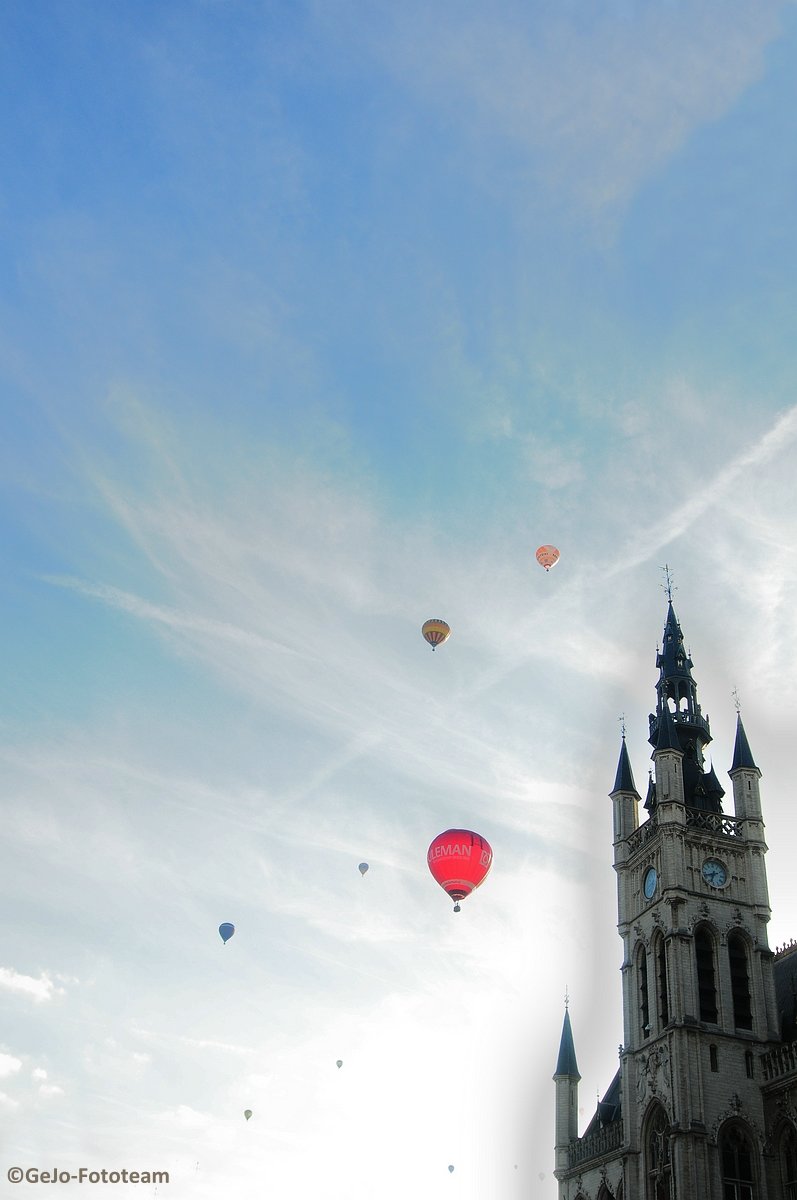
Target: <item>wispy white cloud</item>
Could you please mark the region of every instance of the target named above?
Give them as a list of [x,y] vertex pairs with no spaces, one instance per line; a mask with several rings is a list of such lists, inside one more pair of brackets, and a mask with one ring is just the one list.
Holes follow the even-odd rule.
[[12,968],[0,968],[0,988],[25,995],[33,999],[37,1003],[49,1001],[56,995],[64,994],[65,989],[56,987],[49,975],[43,974],[37,978],[20,973]]
[[[214,1039],[193,1038],[185,1035],[166,1035],[157,1031],[144,1029],[134,1023],[131,1027],[131,1032],[136,1036],[151,1041],[160,1041],[167,1040],[199,1050],[212,1050],[242,1056],[251,1055],[253,1047],[240,1044],[232,1043]],[[137,1053],[132,1056],[139,1062],[149,1061],[149,1056]]]
[[66,587],[102,601],[115,608],[156,625],[162,625],[171,630],[234,643],[246,648],[262,651],[298,654],[297,650],[226,622],[179,611],[167,606],[152,604],[137,596],[107,585],[92,585],[70,577],[42,576],[43,580],[57,586]]
[[[596,211],[625,202],[640,184],[666,163],[697,127],[721,117],[763,70],[765,50],[778,35],[785,1],[705,0],[695,5],[639,4],[631,10],[608,6],[596,12],[583,5],[565,12],[497,0],[474,11],[454,4],[377,6],[365,21],[358,6],[335,4],[335,20],[348,37],[364,45],[410,90],[444,113],[463,135],[479,168],[486,174],[498,173],[506,190],[495,143],[513,147],[524,155],[527,185],[518,192],[524,204],[533,179],[580,208]],[[325,21],[333,19],[325,4]]]

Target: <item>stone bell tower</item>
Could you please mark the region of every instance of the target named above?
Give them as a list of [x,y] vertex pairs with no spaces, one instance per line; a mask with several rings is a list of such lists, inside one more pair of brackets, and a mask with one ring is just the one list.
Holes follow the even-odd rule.
[[[557,1067],[556,1175],[563,1200],[797,1200],[797,1040],[792,1059],[782,1057],[783,1038],[797,1035],[797,954],[792,955],[792,1007],[786,998],[785,974],[768,945],[767,926],[770,915],[758,770],[739,714],[732,763],[733,813],[723,810],[724,789],[705,755],[711,739],[709,719],[701,710],[693,667],[668,588],[668,606],[661,649],[657,654],[656,706],[648,721],[653,764],[644,805],[635,784],[624,732],[611,796],[618,928],[622,943],[623,1040],[619,1069],[581,1138],[574,1131],[571,1103],[579,1079],[568,1012]],[[792,1073],[794,1096],[783,1076]]]

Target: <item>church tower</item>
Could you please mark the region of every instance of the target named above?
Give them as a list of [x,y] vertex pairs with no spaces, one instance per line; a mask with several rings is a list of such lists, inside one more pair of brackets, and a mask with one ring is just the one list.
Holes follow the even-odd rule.
[[732,764],[733,814],[723,811],[724,790],[705,753],[712,739],[708,718],[701,710],[693,667],[670,596],[661,649],[657,654],[656,706],[648,721],[653,765],[640,824],[640,804],[624,733],[612,793],[614,867],[617,880],[617,926],[622,942],[623,1041],[618,1071],[583,1136],[577,1137],[565,1117],[567,1089],[577,1086],[574,1043],[568,1012],[557,1071],[556,1172],[562,1200],[797,1200],[797,1041],[792,1058],[783,1058],[784,1039],[797,1036],[797,946],[775,958],[766,939],[770,914],[758,769],[739,715]]

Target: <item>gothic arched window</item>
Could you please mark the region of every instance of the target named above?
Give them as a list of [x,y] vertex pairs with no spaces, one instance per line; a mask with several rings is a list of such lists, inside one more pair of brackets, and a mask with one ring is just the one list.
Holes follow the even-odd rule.
[[658,1001],[658,1013],[662,1030],[670,1020],[667,974],[666,948],[664,938],[659,936],[655,951],[655,958]]
[[700,1020],[716,1024],[718,1015],[716,996],[714,948],[714,938],[706,925],[700,925],[695,933],[695,946]]
[[752,1138],[742,1126],[734,1124],[722,1133],[719,1144],[723,1187],[723,1200],[756,1200],[757,1195],[755,1162],[756,1154]]
[[645,1200],[671,1200],[671,1164],[669,1130],[669,1121],[663,1107],[656,1102],[649,1112],[644,1142],[645,1150],[645,1167],[646,1187]]
[[639,1002],[642,1034],[644,1038],[648,1037],[651,1031],[650,1020],[646,951],[643,947],[639,953],[638,962],[639,996]]
[[752,1015],[746,942],[742,934],[734,931],[728,936],[728,946],[734,1019],[735,1028],[752,1029]]
[[788,1125],[781,1136],[779,1147],[784,1200],[797,1200],[797,1134],[792,1126]]

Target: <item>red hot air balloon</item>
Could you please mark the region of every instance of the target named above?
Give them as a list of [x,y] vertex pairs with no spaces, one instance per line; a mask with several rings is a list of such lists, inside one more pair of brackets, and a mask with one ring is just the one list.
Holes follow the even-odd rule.
[[559,561],[560,555],[559,549],[552,545],[543,545],[538,548],[536,552],[536,559],[547,571]]
[[492,849],[484,838],[470,830],[450,829],[435,837],[430,846],[427,855],[428,866],[434,878],[455,902],[454,911],[460,911],[459,901],[468,895],[483,882],[490,868],[492,860]]

